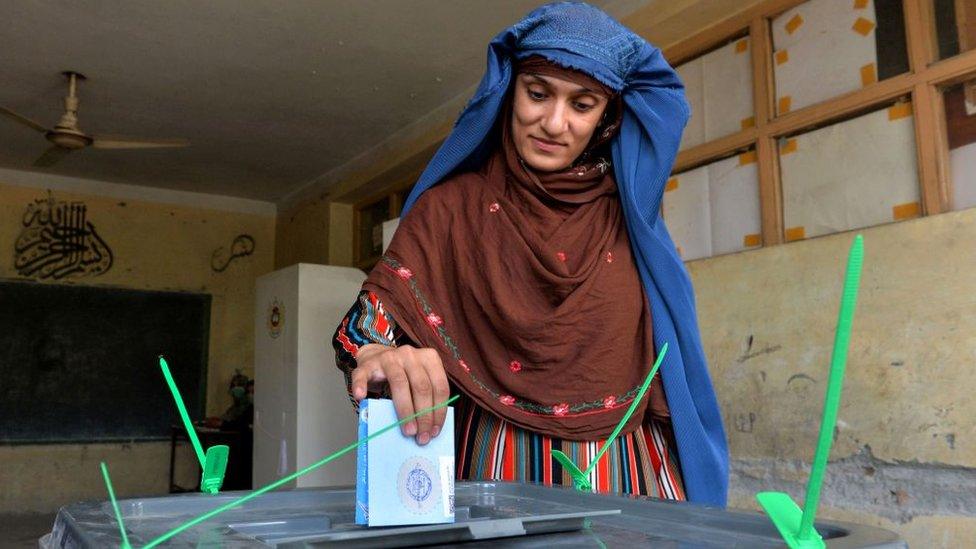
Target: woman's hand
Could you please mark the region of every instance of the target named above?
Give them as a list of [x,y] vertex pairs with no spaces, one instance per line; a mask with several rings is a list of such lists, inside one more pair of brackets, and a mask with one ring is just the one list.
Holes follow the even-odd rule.
[[[351,374],[353,396],[358,402],[367,396],[367,391],[380,393],[388,384],[395,409],[399,418],[407,417],[422,409],[430,407],[447,399],[450,395],[448,380],[441,360],[437,352],[429,347],[420,349],[409,346],[393,347],[377,344],[368,344],[360,348],[356,358],[357,366]],[[423,445],[439,434],[446,418],[446,408],[441,408],[433,412],[423,415],[400,426],[404,436],[415,436],[418,444]]]

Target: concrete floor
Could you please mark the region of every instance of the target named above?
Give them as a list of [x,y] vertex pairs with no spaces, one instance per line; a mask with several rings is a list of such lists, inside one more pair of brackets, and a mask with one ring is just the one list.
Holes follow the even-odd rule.
[[54,522],[55,514],[36,513],[38,514],[0,514],[0,549],[38,548],[37,540],[45,534],[50,532]]

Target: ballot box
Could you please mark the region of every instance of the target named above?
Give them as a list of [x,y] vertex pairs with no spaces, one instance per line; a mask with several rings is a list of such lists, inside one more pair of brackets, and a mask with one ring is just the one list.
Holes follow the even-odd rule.
[[[463,544],[467,547],[630,547],[639,546],[662,547],[745,548],[786,547],[767,517],[757,512],[718,509],[641,497],[584,493],[568,488],[501,482],[457,482],[455,489],[455,523],[372,528],[355,525],[355,488],[312,488],[268,493],[186,530],[169,540],[165,547],[307,547],[311,546],[384,547]],[[118,501],[131,546],[140,547],[185,522],[229,502],[248,492],[229,492],[218,495],[190,494]],[[110,501],[76,503],[59,509],[52,532],[40,540],[41,547],[119,547],[121,536]],[[873,527],[835,521],[817,521],[816,526],[830,548],[907,548],[907,544],[892,532]]]

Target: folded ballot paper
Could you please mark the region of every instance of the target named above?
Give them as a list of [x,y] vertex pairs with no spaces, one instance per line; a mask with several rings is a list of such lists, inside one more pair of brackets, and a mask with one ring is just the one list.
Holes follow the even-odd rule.
[[[440,434],[424,446],[418,445],[413,437],[404,436],[399,428],[393,429],[359,446],[357,455],[356,524],[377,526],[454,523],[454,426],[453,409],[448,406],[446,419]],[[364,439],[398,420],[392,401],[387,399],[367,399],[360,402],[359,441]]]

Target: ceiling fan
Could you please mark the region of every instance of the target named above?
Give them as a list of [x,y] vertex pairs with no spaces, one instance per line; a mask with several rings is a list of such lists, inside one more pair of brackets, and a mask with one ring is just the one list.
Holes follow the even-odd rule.
[[138,139],[115,135],[88,135],[80,130],[77,115],[79,100],[76,94],[78,81],[87,79],[83,74],[71,71],[61,73],[69,79],[69,94],[64,99],[65,111],[56,125],[52,128],[46,128],[33,120],[4,107],[0,106],[0,113],[43,134],[53,145],[32,164],[38,167],[51,166],[73,151],[89,147],[100,149],[129,149],[183,147],[190,146],[189,140],[183,139]]

